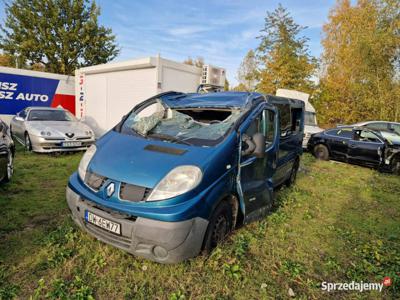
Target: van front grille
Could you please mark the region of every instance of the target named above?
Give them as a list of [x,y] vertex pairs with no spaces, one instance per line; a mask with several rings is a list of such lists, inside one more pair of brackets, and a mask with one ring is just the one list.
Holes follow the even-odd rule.
[[130,184],[126,183],[121,183],[120,192],[120,199],[129,201],[134,202],[136,202],[145,201],[149,196],[152,191],[152,189],[140,186]]

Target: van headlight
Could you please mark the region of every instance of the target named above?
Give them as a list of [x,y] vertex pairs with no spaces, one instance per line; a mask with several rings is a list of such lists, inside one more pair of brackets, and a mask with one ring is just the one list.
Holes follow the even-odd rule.
[[200,182],[202,178],[202,171],[197,166],[187,165],[185,166],[179,166],[175,168],[166,175],[157,185],[153,190],[149,197],[148,197],[147,201],[155,201],[168,199],[185,193],[195,188]]
[[78,173],[83,182],[84,181],[86,174],[88,166],[97,149],[95,145],[93,143],[87,150],[83,156],[80,162],[78,170]]

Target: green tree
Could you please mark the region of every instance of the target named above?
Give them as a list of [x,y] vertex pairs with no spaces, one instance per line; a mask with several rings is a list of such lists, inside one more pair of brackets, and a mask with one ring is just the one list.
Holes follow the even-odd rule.
[[13,56],[12,58],[10,55],[4,54],[0,54],[0,66],[9,67],[14,67],[15,64],[13,60]]
[[278,88],[283,88],[299,90],[307,93],[311,93],[313,88],[312,76],[314,75],[316,67],[316,59],[310,55],[307,44],[308,40],[305,36],[300,36],[301,31],[306,28],[296,24],[286,9],[280,5],[272,12],[267,12],[264,28],[261,31],[259,38],[261,42],[257,50],[257,54],[261,63],[259,77],[259,82],[257,86],[257,90],[267,93],[275,93]]
[[238,85],[232,88],[233,91],[244,92],[248,91],[247,86],[246,87],[243,83],[239,83]]
[[73,74],[75,69],[80,67],[105,63],[115,58],[119,52],[115,42],[115,37],[109,28],[99,25],[98,18],[100,10],[96,4],[87,0],[15,0],[10,3],[6,3],[6,13],[5,24],[1,28],[0,46],[5,54],[18,57],[20,64],[25,63],[32,66],[44,65],[45,71],[66,74]]
[[224,91],[229,91],[230,87],[230,85],[229,81],[225,78],[224,87]]
[[249,50],[239,67],[237,74],[237,78],[239,83],[239,86],[243,88],[247,91],[254,91],[257,83],[258,73],[258,64],[256,56],[254,51],[253,50]]
[[320,87],[321,93],[317,102],[317,108],[320,113],[323,122],[327,124],[344,123],[352,123],[370,119],[393,120],[400,121],[400,89],[399,85],[400,49],[400,2],[395,0],[360,0],[352,6],[351,0],[342,0],[331,10],[328,22],[323,26],[324,36],[322,43],[324,48],[322,60],[323,72],[320,81]]

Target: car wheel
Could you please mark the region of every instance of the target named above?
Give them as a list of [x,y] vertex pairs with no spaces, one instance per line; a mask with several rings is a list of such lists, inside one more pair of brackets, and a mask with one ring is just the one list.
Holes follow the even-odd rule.
[[225,239],[232,230],[232,209],[230,204],[226,201],[222,201],[217,207],[214,211],[209,223],[205,236],[203,245],[204,253],[208,254],[221,242]]
[[30,138],[28,133],[25,133],[25,150],[28,152],[32,150],[32,147]]
[[320,145],[316,145],[313,150],[314,155],[317,159],[324,160],[329,160],[329,152],[328,148],[325,145],[319,144]]
[[398,156],[397,156],[393,158],[391,165],[391,169],[394,174],[399,175],[400,175],[400,157]]
[[292,186],[295,182],[297,177],[297,173],[299,168],[299,159],[296,159],[291,170],[290,176],[286,181],[285,183],[287,187],[288,187]]
[[11,148],[8,152],[7,159],[7,168],[6,175],[4,181],[8,182],[9,181],[10,181],[14,171],[13,158],[13,154]]

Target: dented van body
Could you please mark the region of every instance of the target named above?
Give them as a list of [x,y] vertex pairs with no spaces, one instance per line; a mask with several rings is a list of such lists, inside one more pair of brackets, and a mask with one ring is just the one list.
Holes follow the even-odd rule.
[[203,94],[187,94],[170,92],[155,96],[138,105],[116,126],[93,145],[83,157],[78,171],[71,176],[67,188],[67,201],[76,223],[98,239],[131,253],[162,263],[174,263],[198,255],[202,249],[209,251],[240,223],[246,223],[263,217],[272,206],[274,188],[285,183],[290,186],[295,180],[301,154],[304,123],[304,102],[254,93],[231,92]]

